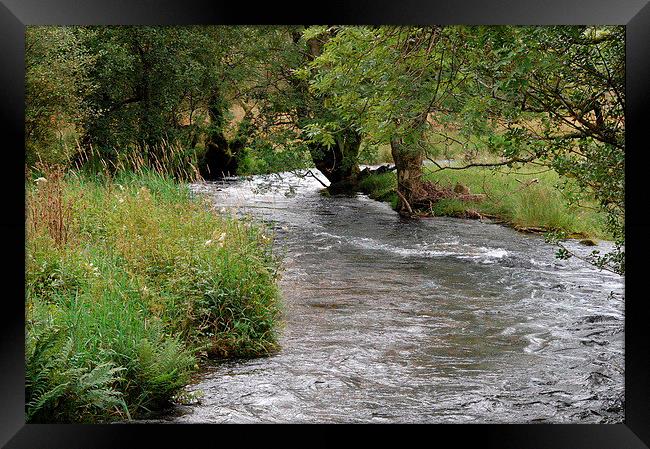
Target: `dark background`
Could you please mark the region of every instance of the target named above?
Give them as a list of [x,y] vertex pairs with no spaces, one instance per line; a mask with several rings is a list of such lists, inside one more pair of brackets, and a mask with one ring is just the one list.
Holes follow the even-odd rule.
[[[363,433],[364,443],[368,437],[385,438],[390,431],[401,444],[408,443],[462,447],[608,449],[647,448],[650,444],[650,343],[645,304],[650,298],[643,280],[647,276],[644,258],[649,252],[650,219],[646,212],[648,206],[644,175],[650,165],[650,150],[647,137],[650,99],[650,5],[647,0],[512,0],[486,1],[476,0],[338,1],[291,4],[240,2],[222,3],[192,0],[114,0],[110,2],[73,0],[0,0],[0,124],[2,128],[0,178],[0,226],[2,263],[0,290],[0,350],[3,356],[0,369],[0,444],[13,448],[166,447],[266,444],[360,443],[343,439],[342,429]],[[446,425],[424,426],[259,426],[243,430],[235,426],[217,427],[210,425],[25,425],[24,416],[24,70],[24,25],[141,24],[328,24],[514,24],[539,25],[562,24],[627,24],[626,199],[626,325],[625,424],[611,425]]]

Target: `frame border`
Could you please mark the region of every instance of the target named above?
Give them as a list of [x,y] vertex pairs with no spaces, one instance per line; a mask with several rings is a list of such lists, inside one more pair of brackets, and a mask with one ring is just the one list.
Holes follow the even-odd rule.
[[[4,398],[0,422],[0,444],[15,448],[30,447],[131,447],[139,440],[183,447],[197,436],[218,442],[212,425],[137,426],[107,425],[24,424],[24,301],[24,265],[13,261],[25,260],[24,197],[24,33],[26,25],[85,25],[260,24],[330,23],[349,24],[507,24],[530,25],[573,24],[609,24],[626,25],[626,146],[634,149],[626,154],[626,239],[635,243],[626,249],[627,269],[625,280],[625,424],[480,424],[460,429],[453,424],[440,424],[435,429],[436,441],[444,435],[462,446],[484,445],[503,448],[649,448],[650,438],[650,340],[643,307],[647,294],[643,295],[644,257],[649,252],[650,219],[643,216],[643,170],[650,165],[650,152],[643,148],[647,141],[644,131],[650,105],[650,0],[546,0],[499,0],[488,3],[477,0],[440,0],[435,3],[422,0],[332,2],[311,10],[304,5],[282,7],[274,2],[261,5],[212,3],[206,0],[139,0],[88,1],[64,0],[0,0],[0,123],[5,129],[5,168],[0,180],[1,192],[9,192],[0,222],[7,262],[2,272],[6,310],[0,317],[0,351],[2,355],[0,397]],[[282,426],[275,426],[258,433],[245,432],[246,441],[269,441]],[[332,427],[321,441],[336,442],[343,426]],[[390,427],[375,426],[372,432],[380,439]],[[236,437],[237,429],[226,427]],[[430,429],[416,427],[425,431],[431,439]],[[402,436],[417,428],[411,426]]]

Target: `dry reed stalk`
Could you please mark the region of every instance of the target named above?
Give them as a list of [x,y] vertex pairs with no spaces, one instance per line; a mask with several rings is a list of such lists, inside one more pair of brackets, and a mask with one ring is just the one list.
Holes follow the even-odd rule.
[[123,171],[130,171],[141,174],[148,169],[152,170],[158,174],[165,176],[170,175],[186,181],[193,182],[202,179],[198,169],[193,162],[196,158],[196,153],[186,155],[180,142],[163,139],[157,146],[153,148],[146,144],[129,147],[117,152],[117,160],[107,160],[91,145],[83,149],[77,141],[78,155],[75,161],[76,170],[81,170],[85,164],[93,160],[98,162],[102,170],[107,174]]
[[62,246],[68,242],[72,220],[73,201],[64,197],[64,170],[60,167],[54,167],[38,166],[39,171],[43,172],[44,176],[36,180],[37,184],[36,188],[28,192],[27,199],[27,229],[28,235],[36,235],[41,232],[47,232],[58,246]]

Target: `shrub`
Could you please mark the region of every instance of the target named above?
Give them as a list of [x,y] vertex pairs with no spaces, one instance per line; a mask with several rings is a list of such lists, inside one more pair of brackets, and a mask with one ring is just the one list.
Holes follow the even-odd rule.
[[[263,355],[277,349],[277,321],[280,311],[277,283],[279,263],[272,251],[269,233],[249,221],[218,214],[200,199],[193,199],[187,186],[177,184],[170,178],[145,169],[138,173],[121,172],[112,177],[71,174],[57,180],[60,209],[44,212],[53,193],[40,190],[55,177],[49,172],[43,172],[46,183],[28,184],[26,306],[27,324],[27,414],[29,422],[62,421],[69,422],[107,420],[139,416],[165,405],[183,388],[196,366],[198,352],[226,357]],[[51,228],[52,221],[37,218],[51,212],[64,226]]]

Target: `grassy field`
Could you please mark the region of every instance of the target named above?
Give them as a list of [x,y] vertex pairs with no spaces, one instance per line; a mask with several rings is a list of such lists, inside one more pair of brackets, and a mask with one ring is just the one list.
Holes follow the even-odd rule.
[[218,214],[201,200],[193,199],[188,188],[164,176],[149,172],[120,174],[111,179],[54,171],[30,177],[27,182],[26,301],[26,413],[28,422],[96,422],[138,417],[165,405],[181,391],[203,356],[242,357],[265,355],[277,349],[277,328],[281,308],[277,284],[279,264],[271,249],[271,237],[266,230],[251,223]]
[[[574,237],[587,237],[599,239],[610,238],[604,230],[604,217],[588,202],[582,207],[570,203],[569,196],[575,194],[576,190],[570,183],[565,185],[556,172],[530,169],[509,169],[508,172],[479,167],[473,167],[462,170],[443,170],[435,172],[426,169],[424,178],[440,185],[454,187],[458,184],[468,188],[471,194],[484,194],[484,199],[479,202],[462,201],[457,199],[443,199],[433,206],[431,214],[435,216],[464,216],[466,211],[474,210],[483,215],[497,218],[521,230],[547,231],[554,230],[563,231]],[[361,188],[372,198],[389,202],[395,207],[397,201],[395,172],[367,177],[361,181]]]

